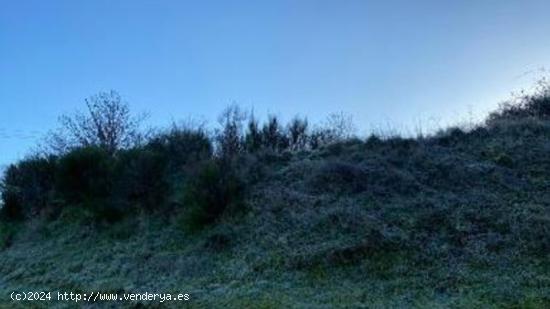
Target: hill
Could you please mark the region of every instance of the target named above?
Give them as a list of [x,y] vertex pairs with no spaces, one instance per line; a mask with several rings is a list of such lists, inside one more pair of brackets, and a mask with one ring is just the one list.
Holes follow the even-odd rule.
[[[236,179],[243,179],[243,194],[197,227],[188,225],[190,215],[182,215],[187,203],[202,203],[183,197],[183,206],[172,205],[162,209],[128,208],[129,213],[115,219],[98,220],[92,208],[68,206],[20,221],[3,221],[2,226],[3,248],[0,252],[0,302],[4,307],[29,306],[29,302],[11,302],[7,296],[13,291],[60,291],[116,293],[188,293],[191,299],[184,305],[193,308],[372,307],[544,308],[550,305],[550,121],[540,115],[510,115],[507,108],[485,124],[467,131],[453,128],[429,137],[410,138],[372,136],[364,140],[352,138],[324,144],[317,148],[294,151],[261,151],[240,155],[234,164]],[[180,307],[182,303],[126,302],[81,302],[78,307],[139,307],[139,304]],[[205,192],[192,190],[195,199],[220,193],[224,201],[236,192],[229,189],[221,193],[208,184]],[[37,307],[74,307],[74,302],[32,302]],[[204,174],[187,171],[195,176],[185,182],[199,184]],[[172,194],[190,195],[187,188]],[[221,173],[214,168],[204,175]],[[190,218],[207,218],[198,214]]]

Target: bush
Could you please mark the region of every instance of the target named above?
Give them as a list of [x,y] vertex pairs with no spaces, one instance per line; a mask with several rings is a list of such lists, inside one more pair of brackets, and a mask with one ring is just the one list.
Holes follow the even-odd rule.
[[366,139],[365,143],[367,147],[372,148],[378,147],[384,144],[383,140],[378,136],[374,134],[372,134]]
[[22,207],[22,203],[19,198],[19,197],[15,191],[8,189],[3,189],[2,196],[2,203],[3,203],[0,214],[0,218],[5,221],[20,220],[24,218],[24,213]]
[[1,188],[2,192],[2,199],[4,206],[2,209],[2,216],[11,219],[20,219],[27,218],[45,209],[52,201],[54,177],[55,177],[56,161],[56,157],[33,157],[20,161],[17,165],[12,165],[6,170]]
[[252,114],[248,120],[247,129],[244,140],[245,145],[245,149],[250,153],[258,152],[262,146],[262,134],[259,125],[258,121]]
[[115,169],[116,178],[115,191],[115,197],[118,202],[143,207],[150,210],[163,204],[166,196],[169,190],[169,186],[166,177],[167,162],[161,154],[145,149],[137,148],[121,152],[117,157]]
[[97,147],[86,147],[84,148],[75,149],[60,159],[56,176],[56,192],[66,203],[79,205],[90,208],[98,216],[111,219],[119,215],[120,210],[116,208],[110,199],[112,193],[114,173],[114,160],[104,149]]
[[261,132],[263,145],[264,147],[273,151],[283,151],[289,148],[289,142],[288,138],[284,129],[280,124],[279,120],[275,115],[270,115],[267,122],[264,125]]
[[220,157],[227,161],[242,153],[245,148],[243,126],[243,124],[247,117],[246,113],[240,109],[237,105],[231,105],[220,114],[218,121],[221,127],[221,130],[217,132],[216,137],[217,152]]
[[235,210],[242,202],[244,187],[239,178],[235,176],[231,168],[218,161],[208,161],[201,166],[193,180],[187,183],[184,189],[183,200],[184,208],[182,222],[185,229],[193,231],[198,230],[209,224],[214,223],[226,210],[231,209]]
[[171,170],[178,170],[190,163],[199,162],[211,156],[213,151],[211,142],[205,130],[201,127],[194,128],[173,126],[169,131],[157,135],[146,145],[146,149],[150,150],[160,155],[167,163]]
[[298,117],[294,117],[287,126],[289,145],[290,149],[295,151],[298,150],[303,150],[306,148],[308,137],[308,122],[306,118],[302,119]]
[[534,93],[530,94],[522,93],[511,101],[503,103],[498,110],[490,114],[487,120],[487,124],[492,124],[497,121],[532,117],[546,119],[550,117],[550,84],[547,79],[543,79],[538,82]]
[[467,135],[468,134],[461,129],[461,128],[456,127],[452,127],[445,130],[441,131],[436,134],[436,141],[439,145],[447,147],[450,146],[454,145],[459,142],[463,140]]
[[316,149],[321,146],[344,141],[353,138],[357,130],[353,121],[352,116],[341,112],[342,113],[334,113],[328,116],[323,124],[313,129],[309,137],[308,144],[311,149]]

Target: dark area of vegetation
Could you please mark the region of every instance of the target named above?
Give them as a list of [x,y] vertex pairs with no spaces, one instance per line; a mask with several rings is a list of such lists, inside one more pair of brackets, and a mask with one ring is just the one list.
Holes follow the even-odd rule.
[[[3,177],[0,234],[1,273],[15,281],[26,276],[41,284],[70,280],[75,287],[105,288],[91,272],[104,269],[114,283],[134,285],[172,289],[184,283],[197,290],[198,306],[260,307],[379,306],[544,308],[550,305],[550,213],[550,120],[549,86],[542,84],[536,93],[520,96],[515,104],[504,104],[483,123],[467,128],[453,127],[429,136],[413,138],[373,135],[365,139],[356,137],[351,119],[339,113],[332,116],[323,125],[313,126],[304,118],[296,117],[286,124],[273,115],[264,122],[232,105],[219,116],[219,129],[211,132],[202,125],[176,125],[164,131],[141,133],[129,113],[114,113],[116,121],[93,121],[106,110],[129,110],[116,94],[99,94],[102,106],[88,104],[89,112],[65,123],[81,123],[87,138],[81,140],[57,135],[55,140],[72,140],[64,146],[28,158],[10,166]],[[43,266],[64,256],[74,271],[60,270],[38,274],[30,270],[9,271],[24,256],[16,242],[26,241],[45,251],[45,259],[36,263]],[[69,253],[46,254],[57,238],[69,244],[71,239],[104,249],[91,257],[73,248]],[[83,283],[74,276],[84,276],[100,286]],[[137,275],[124,264],[147,269]],[[112,269],[104,264],[111,258],[121,264]],[[131,126],[132,130],[108,128],[112,125]],[[74,237],[65,231],[74,225]],[[156,281],[157,275],[171,280]],[[118,243],[117,247],[109,249],[107,244]]]
[[255,177],[240,169],[239,158],[259,153],[276,155],[286,151],[291,152],[311,150],[326,144],[346,139],[350,133],[346,129],[351,127],[351,120],[342,115],[332,115],[328,126],[317,128],[310,134],[307,120],[297,117],[284,127],[277,116],[271,115],[262,127],[256,118],[234,105],[227,108],[219,117],[220,129],[209,134],[203,125],[174,125],[167,130],[154,133],[141,131],[139,118],[131,116],[128,106],[115,91],[105,93],[100,93],[86,100],[86,112],[60,118],[61,128],[50,135],[44,151],[8,167],[2,182],[2,198],[4,206],[0,215],[7,220],[20,220],[46,214],[53,220],[65,207],[79,207],[93,213],[97,220],[116,221],[127,215],[142,211],[150,212],[174,210],[183,212],[185,225],[193,231],[213,222],[227,209],[233,209],[241,205],[245,190],[244,183]]

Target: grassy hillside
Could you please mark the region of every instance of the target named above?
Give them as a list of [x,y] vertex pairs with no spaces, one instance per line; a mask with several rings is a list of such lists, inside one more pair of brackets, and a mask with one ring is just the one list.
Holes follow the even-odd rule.
[[[48,213],[20,221],[3,221],[0,231],[0,304],[11,309],[15,304],[6,297],[14,290],[190,293],[191,301],[184,304],[192,308],[217,308],[356,307],[545,308],[550,306],[550,120],[534,115],[513,117],[503,112],[483,125],[466,132],[455,127],[432,137],[411,139],[371,137],[365,140],[353,139],[327,144],[315,149],[292,151],[263,151],[239,156],[236,173],[245,178],[246,188],[238,203],[220,211],[219,216],[199,228],[189,228],[180,208],[130,208],[130,213],[114,221],[98,220],[93,208],[67,205],[54,215]],[[75,303],[51,302],[47,306],[72,307]],[[114,306],[111,302],[84,305],[95,307]],[[127,307],[140,307],[134,302],[122,304]]]

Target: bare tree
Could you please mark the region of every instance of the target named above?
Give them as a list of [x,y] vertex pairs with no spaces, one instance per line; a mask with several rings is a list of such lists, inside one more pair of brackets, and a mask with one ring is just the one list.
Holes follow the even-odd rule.
[[339,141],[348,139],[353,137],[356,133],[357,129],[353,121],[352,115],[342,112],[330,114],[327,118],[324,126],[330,136],[330,140],[335,141]]
[[309,138],[308,144],[311,149],[315,149],[321,146],[346,140],[354,137],[356,133],[357,129],[353,121],[353,117],[351,115],[342,112],[338,113],[331,113],[321,125],[312,129]]
[[139,127],[147,115],[143,115],[136,117],[131,115],[128,105],[116,91],[111,90],[110,92],[101,92],[85,100],[86,112],[78,112],[73,115],[62,115],[59,120],[61,126],[58,131],[54,132],[49,139],[49,146],[55,152],[64,152],[72,148],[82,146],[100,146],[112,155],[119,149],[133,146],[142,142],[144,136]]

